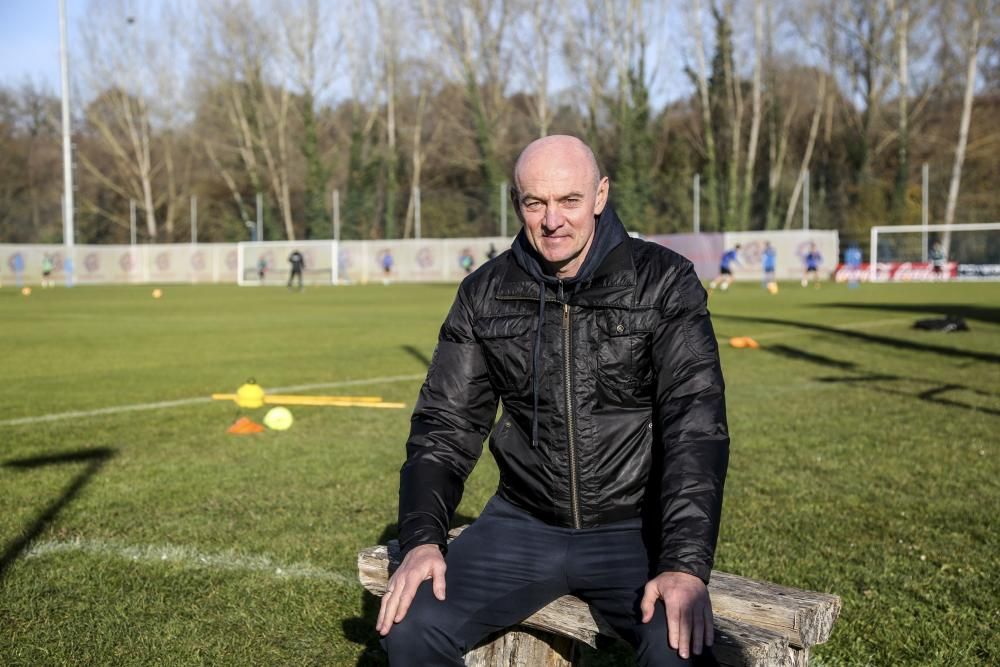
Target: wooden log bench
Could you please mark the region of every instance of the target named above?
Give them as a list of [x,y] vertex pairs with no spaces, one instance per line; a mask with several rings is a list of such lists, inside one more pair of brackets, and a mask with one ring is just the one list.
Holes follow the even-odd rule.
[[[714,570],[709,587],[715,619],[714,655],[722,665],[737,667],[804,667],[809,664],[810,647],[828,641],[841,606],[839,596],[802,590],[750,579]],[[598,635],[616,637],[614,631],[580,599],[565,595],[524,620],[521,625],[491,636],[465,656],[468,667],[568,667],[574,664],[577,641],[595,647]],[[400,563],[398,543],[393,540],[389,544],[365,548],[358,555],[359,580],[367,590],[377,596],[384,595],[390,574]],[[448,534],[452,540],[461,530],[461,526]]]

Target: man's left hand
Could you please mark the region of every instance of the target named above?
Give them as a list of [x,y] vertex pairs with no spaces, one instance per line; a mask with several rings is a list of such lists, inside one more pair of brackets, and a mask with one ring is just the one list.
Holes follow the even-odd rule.
[[681,658],[688,659],[692,651],[696,655],[700,655],[704,646],[711,646],[714,641],[714,630],[711,603],[707,588],[703,581],[696,576],[681,572],[664,572],[646,584],[641,604],[642,622],[647,623],[652,619],[656,600],[662,598],[666,611],[669,645],[677,650]]

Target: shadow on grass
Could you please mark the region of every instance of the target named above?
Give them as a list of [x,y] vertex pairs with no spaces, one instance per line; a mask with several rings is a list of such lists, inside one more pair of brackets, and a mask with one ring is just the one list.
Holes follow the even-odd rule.
[[[357,667],[385,667],[388,663],[387,657],[380,644],[380,637],[376,631],[375,627],[380,606],[380,598],[363,589],[362,594],[362,612],[360,617],[350,618],[343,621],[342,626],[345,636],[348,640],[358,644],[364,645],[365,649],[356,663]],[[383,545],[398,538],[398,529],[396,524],[389,524],[382,531],[376,541],[370,545],[378,544]],[[464,515],[456,514],[452,521],[452,528],[474,522],[474,518]]]
[[[1000,396],[981,390],[958,384],[947,383],[939,384],[917,394],[898,389],[882,386],[871,389],[884,393],[907,397],[913,397],[926,402],[945,406],[1000,416],[1000,409],[993,408],[971,404],[949,398],[943,394],[956,391],[967,392],[989,399],[998,400]],[[820,377],[815,379],[819,382],[864,385],[868,383],[902,381],[935,384],[931,381],[901,376],[879,374],[856,377]]]
[[427,368],[429,368],[431,361],[422,351],[415,347],[410,345],[405,345],[401,348],[424,365]]
[[[890,374],[870,374],[858,376],[831,376],[814,378],[817,382],[844,384],[859,386],[888,382],[911,382],[933,386],[917,394],[884,386],[867,388],[885,393],[914,398],[930,403],[1000,416],[1000,410],[992,408],[965,403],[946,396],[948,392],[968,392],[989,399],[996,399],[1000,397],[992,393],[963,385],[951,383],[942,384],[931,380]],[[839,360],[785,345],[770,345],[762,348],[770,353],[796,360],[804,361],[827,368],[833,368],[849,371],[856,369],[855,362]]]
[[976,360],[995,364],[1000,363],[1000,355],[984,352],[961,349],[895,338],[801,321],[736,315],[714,314],[712,319],[719,319],[761,323],[796,328],[839,336],[853,340],[900,349],[937,354],[944,356]]
[[87,463],[86,467],[76,475],[60,496],[47,507],[36,517],[22,534],[7,545],[0,556],[0,582],[2,582],[9,568],[27,549],[55,520],[60,512],[74,500],[86,485],[117,452],[113,449],[102,447],[7,461],[3,463],[3,467],[27,471],[54,465]]
[[805,361],[827,367],[842,369],[847,370],[852,369],[857,365],[853,362],[842,361],[782,344],[777,345],[766,345],[763,349],[770,353],[792,359]]
[[987,323],[1000,324],[1000,308],[975,305],[951,303],[917,304],[882,303],[831,303],[821,305],[826,308],[838,308],[909,313],[925,316],[929,313],[938,313],[944,316],[956,316]]

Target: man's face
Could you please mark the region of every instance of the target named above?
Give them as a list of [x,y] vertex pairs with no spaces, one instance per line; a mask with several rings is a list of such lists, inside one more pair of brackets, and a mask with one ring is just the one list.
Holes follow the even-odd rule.
[[567,141],[551,142],[525,153],[518,167],[514,194],[516,211],[525,227],[529,242],[548,264],[551,271],[557,278],[569,278],[575,275],[582,264],[591,245],[595,229],[595,217],[601,213],[606,203],[608,190],[608,178],[603,178],[597,183],[596,174],[588,155],[579,146]]

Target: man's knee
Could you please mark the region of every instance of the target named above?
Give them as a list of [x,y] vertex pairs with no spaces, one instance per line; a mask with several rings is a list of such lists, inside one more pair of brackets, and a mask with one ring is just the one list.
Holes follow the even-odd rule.
[[400,622],[393,625],[389,633],[382,640],[382,645],[389,655],[391,665],[440,665],[445,666],[464,665],[461,649],[453,632],[447,626],[448,615],[436,604],[437,600],[431,595],[422,595],[424,586],[422,586],[406,615]]

